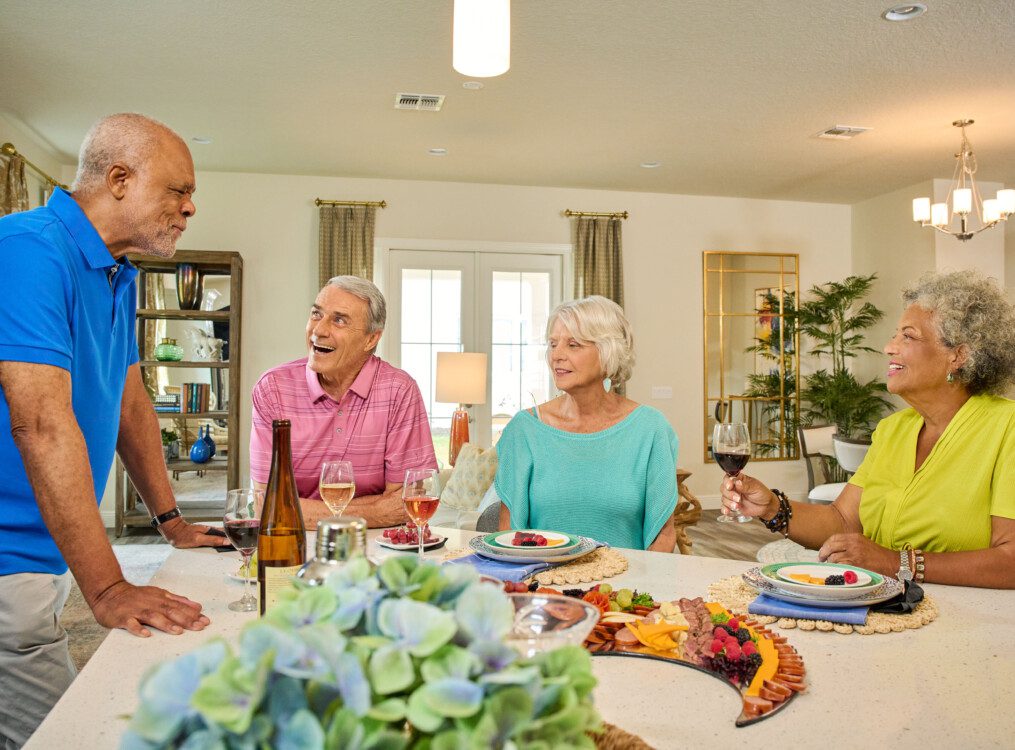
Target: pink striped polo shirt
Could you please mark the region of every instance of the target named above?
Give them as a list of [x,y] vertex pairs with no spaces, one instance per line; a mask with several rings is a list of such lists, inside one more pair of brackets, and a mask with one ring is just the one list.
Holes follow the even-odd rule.
[[250,447],[250,469],[252,482],[267,483],[270,469],[273,419],[288,419],[292,421],[291,436],[294,472],[300,497],[319,499],[318,481],[322,462],[326,460],[347,460],[353,463],[357,496],[380,494],[387,483],[403,483],[406,469],[419,467],[438,468],[425,409],[418,386],[411,376],[372,355],[340,401],[336,401],[324,391],[315,372],[307,368],[307,357],[284,364],[265,372],[254,387]]

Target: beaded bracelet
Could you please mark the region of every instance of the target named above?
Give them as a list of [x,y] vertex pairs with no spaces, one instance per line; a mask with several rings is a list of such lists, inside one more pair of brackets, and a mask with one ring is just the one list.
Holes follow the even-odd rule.
[[915,549],[913,550],[914,566],[913,570],[914,574],[913,580],[917,583],[922,583],[924,580],[924,575],[925,567],[923,550]]
[[784,537],[788,538],[789,534],[789,523],[792,517],[793,513],[788,497],[781,490],[775,489],[771,489],[772,493],[779,499],[779,509],[775,515],[767,521],[763,521],[764,525],[773,533],[782,533]]

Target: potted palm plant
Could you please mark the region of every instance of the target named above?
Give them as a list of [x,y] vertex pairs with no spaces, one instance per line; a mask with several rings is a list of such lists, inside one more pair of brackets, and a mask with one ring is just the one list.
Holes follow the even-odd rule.
[[834,440],[837,461],[848,471],[856,471],[866,454],[874,426],[891,405],[881,394],[888,392],[886,385],[876,378],[865,383],[859,382],[848,368],[848,362],[862,352],[878,352],[864,343],[864,333],[883,317],[883,312],[865,299],[872,286],[877,274],[866,276],[850,276],[840,282],[831,282],[811,287],[808,300],[799,305],[798,316],[800,331],[814,343],[811,354],[831,360],[831,369],[819,369],[805,379],[801,392],[803,424],[833,424],[837,427]]

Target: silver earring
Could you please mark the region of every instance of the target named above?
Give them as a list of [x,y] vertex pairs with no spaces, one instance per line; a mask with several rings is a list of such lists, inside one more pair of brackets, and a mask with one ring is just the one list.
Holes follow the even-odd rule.
[[947,375],[946,382],[951,383],[955,381],[954,374],[950,371]]
[[612,388],[612,379],[608,377],[603,380],[603,387],[606,392],[610,392]]

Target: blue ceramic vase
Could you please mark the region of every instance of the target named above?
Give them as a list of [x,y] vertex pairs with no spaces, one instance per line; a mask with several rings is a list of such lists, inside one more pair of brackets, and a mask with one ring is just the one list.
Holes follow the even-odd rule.
[[190,460],[195,463],[202,464],[210,460],[213,451],[205,441],[203,437],[199,437],[192,445],[190,451]]
[[204,436],[199,439],[203,440],[208,447],[210,451],[210,457],[215,457],[217,450],[216,444],[210,435],[210,425],[206,427]]

